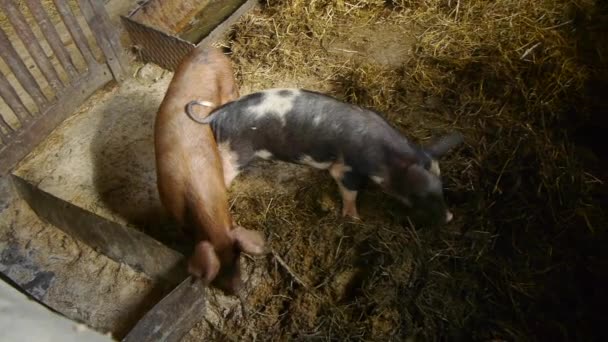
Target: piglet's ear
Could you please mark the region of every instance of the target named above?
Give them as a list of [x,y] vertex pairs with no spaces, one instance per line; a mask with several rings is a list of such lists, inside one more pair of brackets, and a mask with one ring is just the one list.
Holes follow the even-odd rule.
[[443,156],[450,150],[458,146],[464,142],[464,136],[459,132],[453,132],[434,140],[431,144],[424,148],[426,152],[430,154],[433,158],[437,159]]
[[244,252],[248,254],[255,255],[262,255],[267,253],[265,246],[265,241],[261,233],[256,231],[246,229],[242,227],[237,225],[231,232],[239,249]]
[[218,273],[220,268],[220,262],[216,253],[212,245],[207,241],[200,241],[195,247],[194,252],[188,263],[188,269],[189,273],[198,278],[202,279],[203,283],[207,286],[214,280]]

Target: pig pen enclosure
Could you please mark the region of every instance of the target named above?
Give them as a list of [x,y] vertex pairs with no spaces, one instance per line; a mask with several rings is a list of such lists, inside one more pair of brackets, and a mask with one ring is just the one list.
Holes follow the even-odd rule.
[[[339,217],[340,199],[335,183],[325,172],[277,162],[260,162],[238,177],[230,189],[231,212],[240,225],[263,232],[274,253],[266,257],[244,260],[250,280],[246,296],[251,316],[244,320],[237,309],[218,309],[213,319],[203,317],[182,340],[452,340],[601,340],[606,334],[601,325],[608,319],[604,309],[607,259],[606,152],[598,143],[604,131],[608,74],[606,67],[608,9],[604,3],[588,0],[502,0],[498,1],[420,0],[299,1],[267,0],[240,18],[216,44],[228,49],[242,94],[273,87],[301,87],[326,93],[343,100],[379,111],[405,135],[422,145],[432,137],[456,129],[464,133],[466,144],[440,161],[447,202],[456,218],[444,226],[431,226],[372,186],[361,193],[358,200],[362,221],[354,222]],[[22,162],[16,173],[43,185],[50,182],[89,211],[139,229],[187,255],[173,224],[162,215],[155,186],[152,135],[154,116],[172,74],[154,65],[136,62],[135,76],[119,86],[97,93]],[[128,277],[131,284],[151,282],[123,268],[107,277]],[[67,139],[69,132],[84,132],[81,139]],[[53,177],[38,170],[42,164],[54,171]],[[150,287],[138,284],[133,293]]]

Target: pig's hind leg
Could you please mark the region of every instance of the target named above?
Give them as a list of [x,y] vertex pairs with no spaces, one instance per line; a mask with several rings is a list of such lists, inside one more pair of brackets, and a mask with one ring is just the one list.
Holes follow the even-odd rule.
[[232,149],[229,141],[225,141],[217,145],[222,163],[222,168],[224,176],[224,180],[226,188],[229,188],[233,180],[239,175],[243,168],[247,166],[250,163],[254,156],[252,149],[250,147],[242,148],[238,148]]
[[331,175],[335,180],[341,193],[342,201],[342,216],[347,216],[356,219],[360,219],[357,209],[356,200],[358,192],[362,185],[364,178],[355,172],[348,166],[342,163],[335,163],[330,167],[329,171]]

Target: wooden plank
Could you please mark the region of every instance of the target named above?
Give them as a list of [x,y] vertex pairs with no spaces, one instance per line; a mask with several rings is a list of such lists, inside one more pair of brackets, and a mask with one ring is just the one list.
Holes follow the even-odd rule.
[[231,26],[235,24],[243,15],[252,9],[257,6],[258,0],[248,0],[243,4],[236,10],[226,19],[222,23],[218,25],[204,38],[200,42],[196,44],[197,47],[206,46],[210,45],[216,41],[221,38],[222,35],[229,30]]
[[[124,79],[124,75],[129,73],[129,66],[128,62],[127,57],[120,43],[120,37],[117,29],[115,29],[103,4],[101,1],[93,0],[89,0],[90,3],[95,13],[100,16],[103,29],[106,33],[106,36],[109,41],[112,48],[123,71],[122,75]],[[120,83],[123,79],[117,79]]]
[[13,112],[18,119],[21,124],[23,124],[31,114],[23,103],[15,90],[2,73],[0,73],[0,96],[6,103]]
[[0,114],[0,127],[4,128],[7,132],[2,132],[1,128],[0,131],[0,140],[1,138],[3,144],[8,144],[10,135],[14,132],[14,130],[5,120],[1,113]]
[[32,98],[40,110],[43,109],[47,102],[47,101],[35,79],[23,62],[4,31],[0,28],[0,56],[11,69],[17,79],[26,91]]
[[96,14],[88,0],[79,0],[80,9],[93,33],[98,45],[104,54],[106,61],[109,66],[114,78],[118,80],[123,79],[125,71],[122,67],[111,45],[109,38],[107,37],[103,27],[101,17]]
[[8,144],[9,143],[9,139],[8,134],[4,134],[6,133],[0,131],[0,145]]
[[128,265],[138,272],[143,272],[154,280],[163,282],[163,286],[174,287],[187,277],[186,267],[183,255],[166,246],[144,233],[135,229],[106,219],[49,193],[17,175],[12,175],[13,181],[19,193],[39,217],[115,261]]
[[57,72],[49,60],[41,46],[39,41],[26,21],[25,18],[14,2],[10,0],[0,0],[0,6],[2,6],[9,20],[36,64],[48,82],[55,90],[55,91],[63,89],[65,87],[59,77]]
[[0,175],[6,174],[11,169],[15,166],[17,162],[27,155],[33,147],[37,145],[60,123],[70,115],[83,102],[96,90],[107,83],[112,80],[108,69],[105,65],[98,65],[90,69],[88,73],[70,87],[66,91],[56,102],[46,107],[39,107],[44,109],[44,115],[37,117],[21,128],[19,132],[13,137],[8,145],[0,148]]
[[[15,131],[8,123],[0,113],[0,127],[4,128],[8,133],[6,133],[5,138],[9,134]],[[0,134],[5,134],[1,132],[0,130]]]
[[78,74],[71,57],[64,45],[46,10],[44,9],[40,0],[25,0],[28,6],[37,23],[44,35],[51,48],[70,78],[76,78]]
[[159,30],[154,28],[147,23],[143,23],[137,20],[142,18],[146,18],[146,14],[137,15],[145,7],[140,7],[126,17],[122,16],[121,19],[128,32],[132,42],[138,51],[138,58],[146,62],[152,62],[168,70],[175,70],[184,56],[191,51],[194,47],[207,46],[211,44],[221,37],[231,26],[238,21],[240,17],[256,6],[258,0],[249,0],[244,3],[225,20],[217,26],[201,41],[195,44],[181,38]]
[[71,36],[82,55],[84,59],[89,66],[96,64],[98,64],[91,51],[86,38],[83,33],[74,15],[65,0],[53,0],[58,11],[61,17]]
[[150,342],[154,341],[173,342],[177,342],[181,340],[203,316],[206,307],[205,288],[200,281],[196,281],[192,277],[188,277],[148,312],[127,335],[121,342]]
[[138,8],[131,12],[129,16],[133,20],[155,28],[169,34],[174,35],[181,31],[190,21],[193,17],[207,6],[210,0],[148,0],[138,6]]
[[178,32],[178,36],[190,42],[198,43],[219,25],[227,19],[237,10],[246,3],[246,0],[211,0],[205,8],[194,16],[186,26]]

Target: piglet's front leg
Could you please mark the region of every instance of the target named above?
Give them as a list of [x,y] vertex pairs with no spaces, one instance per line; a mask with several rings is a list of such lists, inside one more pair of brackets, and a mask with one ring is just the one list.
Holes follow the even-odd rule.
[[356,202],[357,191],[352,191],[347,189],[342,185],[340,181],[337,181],[340,191],[343,205],[342,210],[342,217],[350,217],[357,220],[361,220],[357,211]]
[[330,167],[329,171],[331,175],[335,180],[339,188],[342,199],[342,217],[350,217],[359,221],[360,219],[357,209],[356,200],[358,192],[360,180],[360,177],[353,173],[350,167],[340,162],[336,162]]

